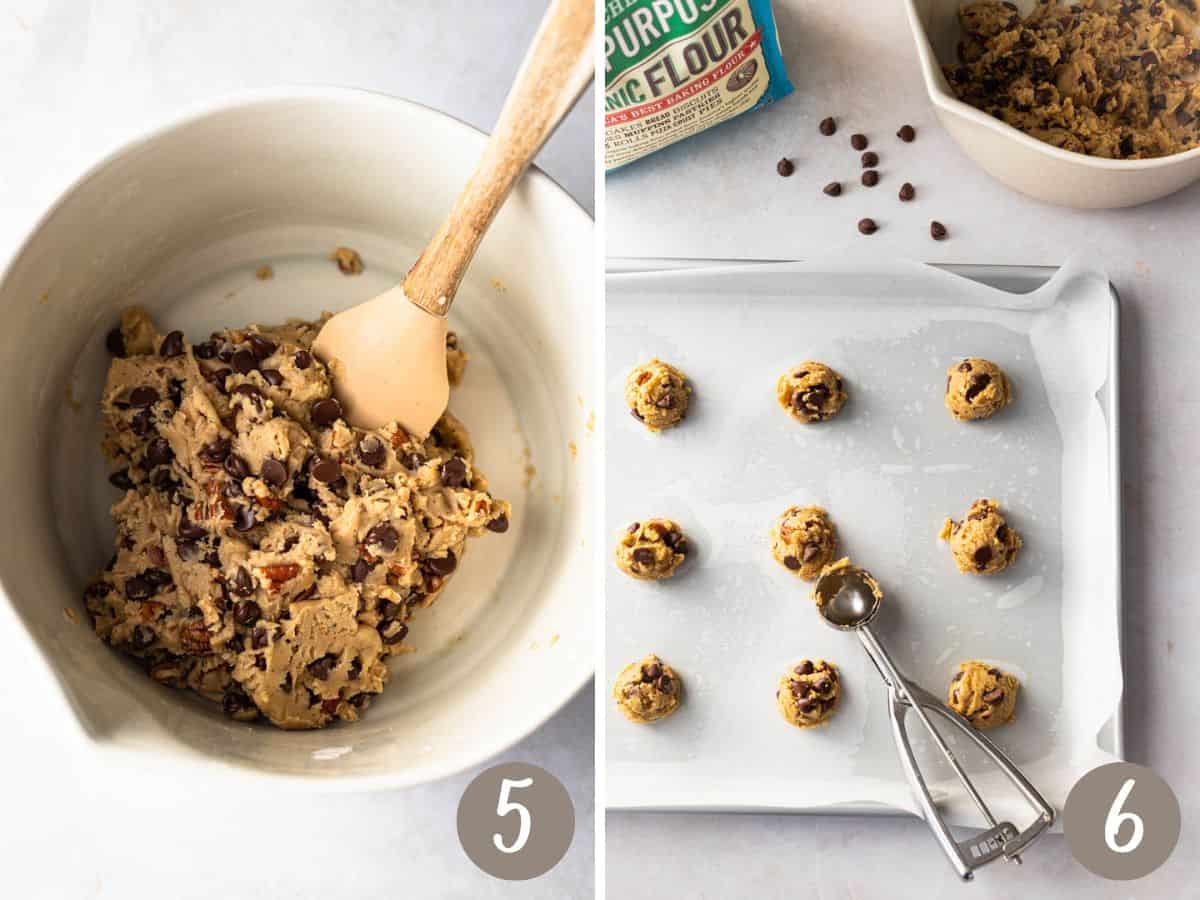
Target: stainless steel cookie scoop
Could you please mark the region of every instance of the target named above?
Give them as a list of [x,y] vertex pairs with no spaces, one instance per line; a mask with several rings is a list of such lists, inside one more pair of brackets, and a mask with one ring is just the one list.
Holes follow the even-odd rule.
[[[869,625],[880,610],[883,594],[871,573],[843,561],[828,568],[818,581],[814,592],[819,612],[828,625],[841,630],[856,633],[887,686],[890,698],[889,711],[894,738],[907,779],[925,819],[957,873],[964,880],[971,880],[975,869],[1002,857],[1020,864],[1020,854],[1054,822],[1055,811],[1009,759],[994,743],[933,695],[907,679],[897,667]],[[906,729],[906,713],[912,709],[990,826],[961,841],[956,839],[938,810],[916,760]],[[1038,815],[1023,832],[1007,821],[997,821],[949,746],[926,714],[933,711],[959,729],[965,737],[977,745],[1012,782]]]

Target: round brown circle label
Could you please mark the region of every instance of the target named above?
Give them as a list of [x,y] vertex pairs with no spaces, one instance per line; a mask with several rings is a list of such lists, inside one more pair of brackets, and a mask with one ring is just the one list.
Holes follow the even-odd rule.
[[469,784],[460,801],[457,814],[457,829],[461,845],[472,862],[486,873],[503,880],[516,881],[538,877],[553,868],[564,856],[572,841],[575,827],[574,808],[568,792],[557,778],[538,766],[524,763],[504,763],[485,770]]
[[1181,816],[1178,800],[1169,785],[1152,770],[1132,763],[1118,762],[1099,767],[1086,774],[1069,792],[1063,814],[1065,837],[1073,856],[1090,871],[1109,880],[1133,880],[1149,874],[1161,866],[1172,853],[1181,832]]

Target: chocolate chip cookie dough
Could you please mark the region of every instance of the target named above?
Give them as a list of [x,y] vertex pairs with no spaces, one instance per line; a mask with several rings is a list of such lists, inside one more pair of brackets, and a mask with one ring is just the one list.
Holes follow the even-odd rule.
[[685,560],[689,549],[687,540],[678,524],[669,519],[648,519],[643,521],[631,523],[619,536],[615,554],[616,562],[619,569],[632,577],[643,580],[660,580],[672,577]]
[[835,665],[824,660],[813,661],[806,658],[781,677],[776,692],[777,706],[783,718],[792,725],[802,728],[812,727],[825,723],[835,714],[840,697],[840,680],[838,671]]
[[779,404],[795,419],[804,423],[813,423],[827,420],[838,414],[847,399],[842,378],[837,372],[820,362],[805,361],[781,375],[777,382],[776,393]]
[[1016,677],[980,661],[962,661],[948,689],[948,705],[979,729],[987,729],[1005,724],[1013,719],[1018,691],[1020,684]]
[[676,425],[686,417],[692,390],[685,375],[678,369],[656,358],[647,363],[640,365],[631,371],[626,379],[624,397],[633,417],[644,424],[652,432],[657,432]]
[[963,5],[959,14],[963,37],[959,47],[960,63],[944,67],[947,79],[960,99],[1047,143],[1071,151],[1113,159],[1152,158],[1182,152],[1197,146],[1200,129],[1200,85],[1194,80],[1200,69],[1200,51],[1195,37],[1197,4],[1192,0],[1080,0],[1069,5],[1040,1],[1023,20],[1014,3],[987,0]]
[[977,358],[967,358],[948,368],[944,404],[954,418],[960,421],[967,421],[988,418],[1007,406],[1011,401],[1011,387],[1006,375],[997,365],[985,359]]
[[1004,569],[1013,562],[1023,542],[1019,535],[1006,522],[1001,513],[999,504],[989,499],[978,499],[972,504],[965,519],[959,523],[947,517],[942,528],[939,538],[949,541],[954,560],[960,572],[975,574],[994,574]]
[[815,581],[824,568],[834,559],[837,543],[836,527],[825,510],[817,506],[792,506],[783,512],[772,526],[770,533],[771,552],[776,561],[798,576],[808,581]]
[[629,721],[640,724],[652,722],[667,717],[677,709],[681,701],[682,684],[676,672],[654,654],[649,654],[641,660],[625,667],[617,677],[613,690],[613,695],[621,712]]
[[161,336],[144,312],[131,308],[106,343],[115,353],[103,394],[104,450],[113,470],[109,480],[124,493],[111,509],[116,528],[116,554],[85,591],[85,602],[98,636],[139,660],[151,677],[164,684],[196,691],[239,720],[264,717],[282,728],[317,728],[338,718],[354,722],[387,681],[386,657],[404,650],[409,618],[436,600],[462,559],[468,537],[507,530],[511,506],[489,494],[464,427],[447,412],[423,442],[394,424],[365,432],[343,420],[329,371],[309,350],[321,322],[220,331],[193,347],[178,330]]

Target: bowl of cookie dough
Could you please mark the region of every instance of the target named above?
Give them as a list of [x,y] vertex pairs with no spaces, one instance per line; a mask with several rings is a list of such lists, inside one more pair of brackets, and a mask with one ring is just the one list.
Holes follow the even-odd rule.
[[906,0],[926,89],[939,120],[968,156],[1004,185],[1047,203],[1083,209],[1127,207],[1158,199],[1200,179],[1200,61],[1197,17],[1186,0],[1148,0],[1125,11],[1118,0],[1087,0],[1073,4],[955,0]]
[[37,223],[0,278],[6,322],[0,349],[9,376],[0,462],[11,526],[0,544],[0,603],[14,612],[42,663],[29,671],[29,702],[59,706],[91,749],[139,770],[179,768],[337,788],[387,788],[426,782],[461,770],[507,748],[553,715],[592,675],[593,416],[600,364],[593,354],[593,222],[564,191],[535,169],[522,181],[485,239],[450,316],[450,413],[427,440],[396,429],[362,433],[341,419],[324,366],[307,351],[315,321],[397,283],[447,212],[482,150],[484,135],[438,112],[391,97],[344,89],[298,88],[256,91],[191,112],[114,151],[75,182]]

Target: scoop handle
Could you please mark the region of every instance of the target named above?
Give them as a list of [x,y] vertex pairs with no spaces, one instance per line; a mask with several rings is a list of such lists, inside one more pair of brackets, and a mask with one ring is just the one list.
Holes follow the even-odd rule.
[[594,73],[593,41],[595,17],[593,0],[552,0],[516,77],[494,131],[473,174],[443,225],[406,275],[402,289],[409,300],[432,314],[444,316],[448,311],[462,279],[484,235],[513,186],[587,86]]

